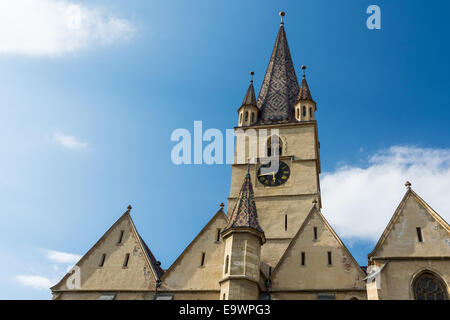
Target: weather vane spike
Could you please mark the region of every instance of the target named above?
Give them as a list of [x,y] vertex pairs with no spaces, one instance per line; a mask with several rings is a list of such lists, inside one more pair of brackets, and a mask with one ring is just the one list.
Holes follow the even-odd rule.
[[251,78],[251,83],[253,83],[253,81],[254,71],[252,71],[250,72]]
[[303,78],[305,78],[305,74],[306,66],[305,65],[301,65],[303,66],[301,67],[303,72]]
[[279,14],[281,18],[281,22],[280,25],[284,25],[284,20],[283,19],[285,15],[285,12],[283,11],[282,10]]

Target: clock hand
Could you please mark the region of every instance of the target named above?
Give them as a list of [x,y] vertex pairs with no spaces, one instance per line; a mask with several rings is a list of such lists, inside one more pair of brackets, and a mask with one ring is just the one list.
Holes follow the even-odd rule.
[[270,172],[268,173],[258,175],[260,176],[264,176],[271,175],[272,174],[273,176],[274,172]]

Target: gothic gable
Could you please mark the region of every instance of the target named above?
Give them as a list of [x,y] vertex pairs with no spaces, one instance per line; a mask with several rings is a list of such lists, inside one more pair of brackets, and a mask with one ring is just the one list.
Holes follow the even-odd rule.
[[375,248],[369,255],[369,257],[419,257],[450,256],[450,227],[427,203],[416,194],[413,190],[409,189],[405,195],[379,240]]
[[271,290],[322,290],[345,289],[363,289],[365,284],[362,280],[366,276],[345,246],[319,211],[315,205],[294,237],[272,273],[272,285]]
[[71,289],[67,287],[67,281],[70,275],[66,274],[58,284],[50,289],[54,292],[72,290],[105,291],[132,290],[154,290],[155,282],[163,273],[152,253],[139,235],[135,227],[128,210],[112,226],[84,256],[76,263],[75,268],[79,268],[80,282],[81,287],[78,289]]
[[222,240],[218,235],[218,232],[224,229],[228,221],[227,217],[221,208],[215,215],[194,239],[170,267],[163,276],[161,290],[167,291],[176,290],[220,290],[219,281],[222,276],[223,266],[224,244]]

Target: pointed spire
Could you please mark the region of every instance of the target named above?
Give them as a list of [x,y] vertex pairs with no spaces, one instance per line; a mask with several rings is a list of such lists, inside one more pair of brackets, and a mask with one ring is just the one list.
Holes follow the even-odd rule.
[[224,230],[238,228],[248,228],[253,229],[258,232],[262,234],[262,239],[264,239],[264,232],[260,226],[258,222],[257,211],[256,206],[254,200],[254,195],[249,170],[248,168],[236,203],[227,225]]
[[281,11],[280,15],[282,19],[274,47],[258,98],[258,106],[261,111],[261,121],[265,123],[284,121],[288,121],[294,118],[293,107],[297,100],[297,96],[299,91],[299,86],[291,56],[285,32],[283,18],[285,14]]
[[257,106],[257,103],[254,89],[253,82],[253,78],[254,72],[252,71],[250,72],[251,76],[251,79],[250,84],[247,91],[243,101],[242,104],[242,106],[248,105]]
[[298,95],[297,100],[298,101],[304,101],[306,100],[315,102],[314,101],[311,95],[308,84],[307,83],[305,73],[306,67],[304,64],[302,67],[303,73],[302,80]]

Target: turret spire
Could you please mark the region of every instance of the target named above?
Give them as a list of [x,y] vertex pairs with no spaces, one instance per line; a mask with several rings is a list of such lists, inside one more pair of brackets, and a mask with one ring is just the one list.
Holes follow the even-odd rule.
[[310,101],[314,101],[312,98],[306,79],[305,73],[306,67],[304,64],[302,67],[303,73],[302,80],[298,95],[297,100],[298,101],[303,101],[307,100]]
[[261,122],[266,123],[291,121],[294,117],[294,108],[299,90],[299,86],[291,56],[285,32],[283,19],[285,12],[279,12],[282,19],[274,47],[258,98],[258,106],[261,111]]
[[231,215],[228,223],[224,230],[225,233],[229,229],[234,229],[245,228],[252,229],[261,235],[264,243],[264,232],[260,226],[258,222],[257,211],[254,199],[253,189],[251,181],[250,173],[247,172],[236,203]]
[[257,106],[257,103],[254,89],[253,82],[253,78],[254,72],[252,71],[250,72],[251,76],[251,79],[250,84],[247,91],[243,101],[242,104],[242,106],[247,106],[251,105],[253,106]]

